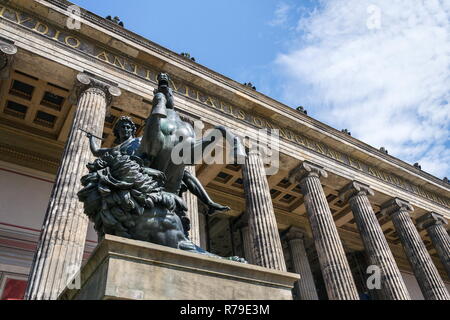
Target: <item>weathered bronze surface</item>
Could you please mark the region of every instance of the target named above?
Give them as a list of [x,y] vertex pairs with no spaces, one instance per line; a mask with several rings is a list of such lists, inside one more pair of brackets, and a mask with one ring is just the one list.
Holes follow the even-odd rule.
[[[169,86],[169,76],[161,73],[158,77],[158,87],[155,91],[152,112],[146,121],[146,125],[143,137],[135,137],[136,127],[130,117],[121,117],[114,128],[117,146],[110,148],[98,148],[91,133],[87,133],[93,155],[99,158],[87,165],[89,173],[82,178],[83,189],[78,193],[78,197],[84,204],[84,212],[88,215],[100,237],[110,234],[154,243],[193,252],[212,255],[190,241],[188,235],[190,223],[186,213],[187,209],[182,197],[182,192],[189,190],[208,206],[210,215],[220,211],[230,210],[229,208],[214,202],[209,196],[199,181],[185,169],[185,165],[194,165],[198,160],[194,155],[202,155],[205,147],[218,142],[208,137],[197,140],[191,124],[182,120],[173,108],[174,104],[172,90]],[[216,127],[233,145],[236,160],[246,155],[240,139],[223,127]],[[192,157],[185,157],[180,164],[173,162],[172,150],[180,144],[192,151]],[[231,257],[229,259],[243,262],[243,258]],[[199,148],[201,152],[195,152]]]

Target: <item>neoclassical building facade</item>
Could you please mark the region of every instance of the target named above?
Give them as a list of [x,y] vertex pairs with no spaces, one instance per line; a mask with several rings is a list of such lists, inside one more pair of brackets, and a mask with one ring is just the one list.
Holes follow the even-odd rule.
[[158,73],[165,72],[170,75],[177,110],[187,121],[204,123],[204,130],[219,125],[227,126],[237,135],[257,140],[262,130],[279,132],[276,162],[268,162],[270,152],[250,149],[242,164],[201,163],[188,168],[202,183],[214,201],[230,207],[229,211],[212,216],[206,214],[207,209],[191,194],[185,194],[191,222],[190,239],[209,251],[224,256],[244,256],[250,264],[301,274],[292,293],[294,299],[306,300],[329,299],[450,299],[450,240],[447,221],[450,217],[450,184],[375,147],[371,146],[283,104],[127,30],[121,26],[62,0],[13,0],[0,3],[0,299],[56,299],[72,276],[83,264],[97,245],[97,238],[75,194],[81,189],[80,178],[87,173],[86,164],[93,160],[84,129],[103,139],[103,147],[111,147],[114,143],[113,127],[120,116],[129,116],[137,124],[137,136],[141,134],[150,111]]

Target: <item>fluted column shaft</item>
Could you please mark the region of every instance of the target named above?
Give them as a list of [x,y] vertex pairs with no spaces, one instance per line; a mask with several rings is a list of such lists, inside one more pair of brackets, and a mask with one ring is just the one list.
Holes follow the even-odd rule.
[[419,234],[409,214],[414,209],[411,205],[405,201],[395,198],[382,206],[382,213],[390,216],[405,251],[407,257],[410,263],[423,295],[426,300],[449,300],[450,296]]
[[260,154],[255,150],[250,150],[246,159],[242,170],[243,174],[243,180],[246,199],[246,210],[249,215],[249,228],[250,234],[254,248],[253,251],[253,256],[255,264],[265,267],[285,271],[286,269],[282,246],[278,230],[268,183]]
[[410,296],[383,232],[379,224],[367,195],[374,195],[373,191],[366,185],[355,181],[344,187],[340,195],[342,201],[349,201],[350,206],[352,211],[371,265],[379,266],[381,273],[381,291],[383,299],[390,300],[409,300]]
[[[77,88],[79,95],[78,103],[69,137],[66,143],[49,202],[42,229],[38,246],[30,273],[25,299],[56,299],[59,294],[78,271],[81,266],[88,224],[88,218],[83,212],[83,204],[78,201],[77,193],[81,188],[80,178],[87,173],[86,164],[93,160],[89,146],[89,142],[85,135],[79,128],[86,130],[97,136],[102,136],[106,108],[112,96],[104,82],[99,82],[81,73],[77,78],[80,82]],[[120,94],[119,88],[109,90],[116,95]]]
[[427,228],[427,232],[431,239],[440,259],[444,266],[449,277],[450,277],[450,236],[442,225],[434,225]]
[[309,221],[311,226],[313,237],[329,299],[332,300],[355,300],[359,299],[358,293],[352,275],[342,244],[320,181],[320,176],[327,177],[327,173],[320,167],[306,161],[290,173],[290,179],[294,182],[299,183],[304,197],[304,201]]
[[300,274],[300,278],[297,282],[298,286],[298,294],[301,300],[318,300],[317,290],[315,285],[314,278],[310,266],[304,244],[304,236],[301,232],[291,229],[287,235],[287,239],[291,256],[292,262],[296,273]]
[[417,221],[421,228],[425,228],[436,250],[441,261],[444,266],[449,277],[450,277],[450,237],[446,230],[445,226],[448,222],[443,216],[439,214],[434,212],[430,212],[425,215]]
[[[200,238],[199,213],[198,206],[197,197],[190,192],[191,191],[187,191],[183,193],[183,198],[185,202],[188,209],[187,212],[188,217],[190,220],[190,224],[189,239],[194,243],[200,247]],[[191,175],[195,177],[196,173],[195,170],[195,166],[186,166],[184,170],[188,170]]]

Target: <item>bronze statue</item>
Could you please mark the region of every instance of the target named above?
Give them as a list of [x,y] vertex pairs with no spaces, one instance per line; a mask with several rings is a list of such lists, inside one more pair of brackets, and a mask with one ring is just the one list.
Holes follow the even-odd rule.
[[[187,208],[181,196],[182,192],[189,190],[209,207],[209,215],[219,211],[229,210],[229,208],[216,203],[211,199],[199,181],[185,169],[185,165],[193,165],[196,161],[194,155],[201,155],[207,146],[218,142],[208,137],[197,141],[191,124],[182,120],[174,109],[173,93],[169,85],[169,76],[161,73],[158,77],[158,88],[154,90],[153,109],[147,120],[143,137],[135,137],[136,127],[130,117],[120,117],[114,128],[117,146],[110,148],[98,148],[94,141],[94,136],[88,133],[92,153],[98,158],[92,163],[88,164],[89,174],[82,178],[83,189],[78,193],[79,198],[84,204],[84,211],[89,217],[100,236],[106,233],[155,243],[198,253],[212,255],[194,244],[188,239],[189,221],[186,215]],[[220,126],[216,128],[226,136],[232,144],[237,157],[245,157],[245,151],[239,139],[225,128]],[[181,144],[190,149],[192,156],[177,164],[172,159],[172,151]],[[239,262],[244,260],[237,257],[228,258]]]

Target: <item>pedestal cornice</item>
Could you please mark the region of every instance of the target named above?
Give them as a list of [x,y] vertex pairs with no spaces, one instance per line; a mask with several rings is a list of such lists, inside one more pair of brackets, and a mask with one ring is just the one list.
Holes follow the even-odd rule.
[[[67,288],[58,298],[62,300],[71,299],[133,299],[140,300],[163,299],[167,300],[174,299],[214,300],[255,299],[265,300],[272,299],[291,299],[291,292],[294,282],[300,278],[297,274],[241,263],[201,255],[142,241],[132,240],[106,234],[104,239],[97,247],[83,268],[80,274],[80,289]],[[104,287],[98,283],[105,283]],[[142,274],[149,275],[143,278]]]

